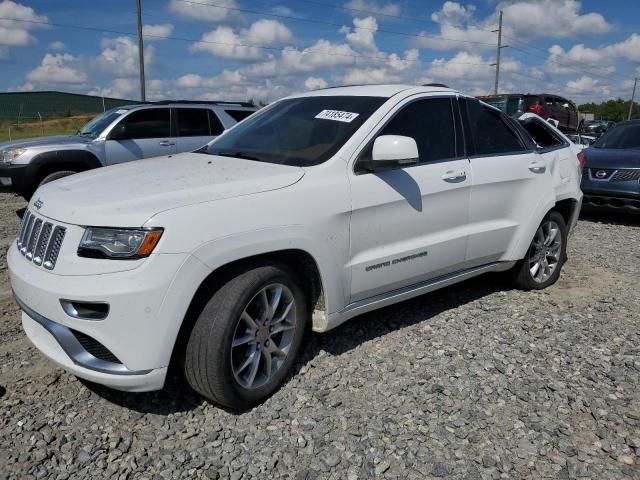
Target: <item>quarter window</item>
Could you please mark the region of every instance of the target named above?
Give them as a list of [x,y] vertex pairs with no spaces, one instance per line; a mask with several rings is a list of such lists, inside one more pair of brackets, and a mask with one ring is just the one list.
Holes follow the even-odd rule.
[[226,113],[230,116],[237,122],[239,122],[243,120],[255,112],[251,110],[225,110],[225,114]]
[[217,136],[221,134],[224,130],[224,128],[222,124],[217,116],[213,111],[209,110],[208,109],[209,118],[211,129],[211,135],[213,136]]
[[122,122],[126,127],[126,138],[137,139],[170,137],[170,113],[169,109],[163,108],[154,108],[152,109],[145,109],[133,112],[123,119]]
[[476,155],[487,155],[518,152],[526,150],[517,134],[501,113],[474,100],[467,99],[467,104],[469,131],[473,144],[469,150]]
[[456,139],[452,108],[450,98],[433,98],[415,101],[402,108],[382,130],[378,135],[400,135],[413,138],[416,142],[418,149],[420,163],[432,162],[456,157]]

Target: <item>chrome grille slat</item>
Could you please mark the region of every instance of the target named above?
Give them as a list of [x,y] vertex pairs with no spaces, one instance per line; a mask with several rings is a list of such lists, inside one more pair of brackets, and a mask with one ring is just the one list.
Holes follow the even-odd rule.
[[18,233],[17,242],[17,247],[20,252],[28,261],[32,261],[34,265],[41,266],[51,271],[55,266],[62,244],[66,232],[66,228],[55,224],[37,216],[27,209],[24,216]]
[[43,256],[45,252],[50,238],[53,225],[48,222],[43,225],[38,243],[34,252],[34,256],[33,261],[35,265],[41,265],[43,260]]
[[27,245],[27,250],[25,255],[27,259],[32,260],[33,258],[33,253],[35,249],[37,241],[39,237],[43,221],[39,218],[35,220]]
[[27,245],[28,245],[35,218],[32,214],[29,219],[25,230],[25,234],[22,241],[22,245],[20,249],[21,254],[25,256],[27,249]]
[[52,270],[55,266],[64,237],[66,232],[65,228],[60,226],[56,226],[51,237],[48,247],[45,254],[43,265],[46,269]]

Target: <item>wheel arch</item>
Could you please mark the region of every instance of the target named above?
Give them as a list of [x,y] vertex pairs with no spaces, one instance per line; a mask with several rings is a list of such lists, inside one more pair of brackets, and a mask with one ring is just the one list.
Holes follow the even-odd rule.
[[79,172],[101,167],[102,163],[99,160],[93,153],[86,150],[77,149],[67,150],[62,149],[38,154],[29,162],[29,166],[26,173],[23,189],[25,194],[32,194],[35,190],[40,182],[48,175],[56,171],[65,170],[71,170]]
[[194,294],[180,326],[174,345],[170,363],[173,368],[181,362],[189,336],[199,315],[213,293],[233,277],[260,264],[282,264],[290,268],[301,281],[311,314],[314,330],[325,330],[328,313],[326,309],[326,295],[323,281],[318,263],[314,257],[306,250],[291,248],[260,253],[231,261],[219,266],[203,279]]

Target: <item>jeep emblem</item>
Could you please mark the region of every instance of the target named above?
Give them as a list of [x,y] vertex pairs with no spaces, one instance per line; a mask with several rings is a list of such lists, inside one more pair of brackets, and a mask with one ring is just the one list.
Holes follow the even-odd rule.
[[44,203],[39,197],[34,203],[34,207],[39,210],[40,210]]
[[604,170],[598,170],[595,175],[597,178],[602,179],[607,177],[607,172]]

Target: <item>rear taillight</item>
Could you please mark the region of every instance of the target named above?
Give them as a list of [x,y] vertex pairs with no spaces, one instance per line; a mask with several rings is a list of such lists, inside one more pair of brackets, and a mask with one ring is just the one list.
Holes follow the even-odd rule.
[[578,163],[580,167],[581,170],[584,169],[585,163],[585,156],[583,152],[579,152],[577,155]]
[[529,110],[534,113],[540,116],[542,115],[543,111],[543,106],[538,104],[536,104],[531,106],[530,106]]

